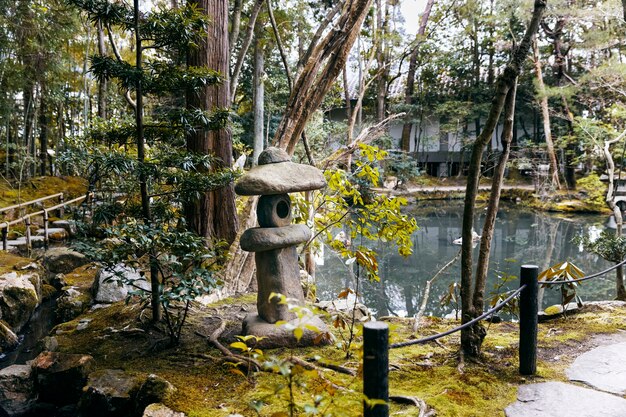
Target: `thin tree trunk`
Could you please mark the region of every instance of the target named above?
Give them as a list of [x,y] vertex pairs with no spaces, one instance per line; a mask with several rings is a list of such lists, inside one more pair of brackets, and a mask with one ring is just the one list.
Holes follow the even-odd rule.
[[[256,25],[256,21],[264,1],[265,0],[256,0],[248,22],[248,28],[240,50],[239,51],[233,71],[230,78],[230,102],[233,103],[238,85],[238,81],[244,59],[251,44],[253,37],[254,29]],[[228,57],[229,55],[230,48],[226,52]],[[227,27],[228,20],[226,20],[226,31]]]
[[[474,143],[470,159],[464,206],[462,234],[461,283],[462,322],[466,323],[478,315],[473,305],[472,253],[472,235],[475,207],[475,202],[478,191],[478,183],[483,152],[490,140],[497,124],[509,90],[513,87],[530,49],[532,38],[536,33],[548,0],[535,0],[533,15],[522,41],[515,51],[511,60],[497,79],[490,111],[483,130]],[[462,349],[464,353],[470,356],[479,356],[482,341],[481,332],[481,327],[472,326],[462,331],[461,339]]]
[[293,86],[293,79],[290,68],[287,61],[287,57],[276,21],[273,13],[273,9],[270,0],[267,0],[266,2],[271,25],[275,36],[276,42],[281,58],[287,79],[288,83],[289,91],[291,93]]
[[[102,119],[107,119],[107,81],[105,77],[99,80],[98,89],[98,116]],[[98,45],[98,52],[100,56],[106,56],[105,39],[102,23],[99,19],[97,23]]]
[[542,73],[542,69],[537,42],[536,37],[533,41],[533,60],[537,81],[541,112],[542,112],[544,133],[547,147],[547,151],[550,162],[550,174],[552,186],[557,189],[561,189],[561,185],[559,179],[559,170],[554,145],[552,138],[548,101]]
[[[626,131],[624,131],[616,138],[604,142],[603,152],[606,160],[608,179],[608,187],[606,199],[606,202],[613,212],[615,218],[616,226],[615,236],[622,236],[623,228],[623,216],[620,208],[615,202],[614,190],[615,164],[610,149],[611,145],[620,141],[626,137]],[[626,301],[626,289],[624,285],[624,279],[623,266],[616,267],[616,299]]]
[[234,0],[234,5],[232,14],[231,29],[229,36],[229,52],[231,56],[234,54],[234,51],[239,35],[241,24],[242,0]]
[[344,95],[346,110],[346,118],[348,121],[352,119],[351,97],[350,96],[349,85],[346,65],[342,70],[343,84],[344,91]]
[[48,161],[49,127],[49,114],[46,94],[46,90],[42,88],[40,101],[39,120],[39,128],[40,132],[39,136],[40,152],[40,175],[44,176],[47,175]]
[[[235,204],[234,186],[232,183],[216,190],[205,192],[196,200],[185,205],[185,215],[189,229],[208,240],[224,240],[229,243],[233,242],[237,233],[238,223]],[[192,4],[196,5],[208,15],[210,19],[207,30],[207,37],[200,47],[191,52],[188,57],[188,65],[193,66],[206,67],[217,71],[227,78],[229,65],[228,8],[228,0],[193,0]],[[214,167],[215,170],[232,167],[232,142],[231,131],[227,128],[208,131],[199,128],[187,138],[187,151],[203,154],[212,154],[222,162]],[[191,109],[199,109],[210,112],[219,109],[229,108],[231,104],[229,82],[226,78],[221,84],[208,86],[196,93],[187,93],[187,107]]]
[[517,83],[517,79],[508,93],[505,104],[504,123],[501,141],[503,149],[494,172],[490,194],[480,245],[478,261],[477,261],[473,303],[474,310],[478,313],[482,313],[484,306],[484,294],[486,283],[491,247],[499,204],[504,175],[510,152],[510,146],[513,135],[513,129],[515,110],[515,106]]
[[253,99],[253,110],[254,118],[253,135],[254,133],[253,146],[252,165],[257,166],[258,158],[264,147],[264,83],[263,79],[264,75],[264,52],[262,42],[259,38],[262,36],[262,27],[258,23],[255,35],[254,56],[254,63],[253,84],[254,88]]
[[[424,11],[421,17],[416,40],[416,44],[411,52],[408,71],[404,97],[404,102],[407,107],[411,105],[413,101],[414,90],[415,86],[415,81],[417,66],[417,60],[420,47],[424,40],[424,36],[428,20],[435,0],[428,0]],[[413,123],[411,122],[404,122],[401,138],[401,149],[406,152],[410,152],[410,135]],[[407,109],[407,112],[410,116],[413,112]],[[417,147],[414,151],[417,152]]]

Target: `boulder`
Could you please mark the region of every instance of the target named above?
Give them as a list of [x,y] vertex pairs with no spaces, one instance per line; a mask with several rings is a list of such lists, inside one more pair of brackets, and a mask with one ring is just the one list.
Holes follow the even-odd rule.
[[128,296],[129,292],[141,289],[149,291],[150,285],[145,276],[141,274],[135,269],[118,264],[111,270],[105,269],[101,269],[98,273],[92,287],[92,292],[95,302],[100,303],[113,303],[124,300]]
[[55,311],[57,322],[62,322],[60,323],[71,321],[86,311],[89,307],[91,301],[91,297],[89,293],[81,292],[76,286],[62,287],[62,295],[58,298]]
[[54,404],[60,406],[77,403],[82,395],[82,390],[86,383],[89,375],[93,370],[95,366],[95,362],[92,356],[80,354],[71,354],[56,352],[43,352],[33,361],[32,365],[35,376],[35,384],[39,397],[40,401]]
[[90,375],[87,384],[83,390],[83,394],[78,405],[79,415],[94,417],[124,417],[133,415],[133,397],[139,382],[137,378],[129,375],[121,370],[105,370],[95,372]]
[[6,415],[10,417],[22,415],[33,406],[37,399],[32,376],[32,368],[28,365],[13,365],[0,370],[0,415]]
[[151,373],[143,383],[142,383],[137,392],[135,400],[136,406],[138,410],[142,410],[150,404],[155,403],[160,403],[170,398],[172,394],[177,390],[170,382],[159,376]]
[[65,230],[70,237],[72,237],[76,236],[77,232],[76,222],[69,220],[58,220],[53,222],[52,223],[52,227],[57,228],[61,228]]
[[29,320],[40,301],[39,292],[35,285],[40,282],[38,274],[34,273],[19,274],[16,272],[11,272],[0,275],[0,316],[11,328],[14,332],[19,332]]
[[63,247],[49,249],[45,252],[42,258],[42,262],[45,268],[52,273],[56,274],[61,273],[68,273],[79,267],[88,263],[89,261],[84,255],[71,249]]
[[142,417],[187,417],[183,412],[177,412],[172,410],[166,406],[160,403],[155,403],[147,406],[144,411]]
[[7,351],[13,350],[19,343],[18,337],[7,324],[0,320],[0,353]]
[[[68,232],[63,228],[54,228],[54,227],[48,229],[48,236],[49,240],[54,241],[61,241],[66,240],[69,236]],[[45,238],[45,229],[39,229],[35,232],[37,236],[44,236]]]

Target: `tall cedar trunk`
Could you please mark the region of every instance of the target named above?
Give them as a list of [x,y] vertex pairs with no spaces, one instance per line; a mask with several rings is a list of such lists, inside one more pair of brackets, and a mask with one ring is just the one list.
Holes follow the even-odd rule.
[[[185,214],[189,228],[208,240],[222,239],[232,244],[237,233],[237,217],[235,203],[234,185],[232,183],[216,190],[206,192],[196,200],[185,205]],[[188,65],[193,66],[206,67],[217,71],[227,78],[229,66],[228,0],[194,0],[190,2],[206,13],[210,19],[207,30],[207,37],[198,48],[190,52],[188,58]],[[201,154],[212,154],[221,161],[221,166],[216,166],[215,169],[232,166],[232,140],[229,128],[210,131],[199,129],[187,137],[187,150]],[[229,108],[231,103],[229,83],[226,78],[221,84],[208,86],[198,92],[187,94],[187,106],[189,110],[198,109],[206,111]]]
[[[413,102],[413,98],[415,86],[415,79],[417,67],[417,61],[419,50],[419,46],[423,43],[426,26],[435,0],[428,0],[424,11],[421,18],[416,40],[416,44],[413,49],[410,56],[409,65],[405,89],[404,100],[405,105],[410,106]],[[406,152],[410,152],[410,136],[413,124],[412,122],[404,123],[403,126],[401,138],[401,149]],[[413,113],[413,112],[407,109],[409,115]],[[416,146],[415,152],[419,151]]]
[[[108,85],[107,80],[104,76],[99,80],[98,89],[98,116],[102,119],[107,119],[107,91]],[[98,19],[97,25],[98,47],[98,53],[101,57],[106,55],[105,38],[102,22]]]
[[286,110],[274,136],[274,141],[291,155],[295,151],[295,147],[300,139],[305,126],[311,116],[317,109],[341,70],[345,65],[350,50],[355,41],[362,23],[369,10],[371,0],[355,0],[345,3],[341,15],[334,26],[334,30],[330,31],[315,47],[310,48],[311,52],[295,82],[294,88],[289,98]]
[[[24,102],[24,118],[23,141],[23,146],[27,148],[28,155],[34,158],[35,154],[35,146],[33,134],[34,115],[35,111],[34,98],[34,85],[30,81],[26,87],[25,87],[23,92]],[[34,165],[29,163],[27,173],[30,177],[34,176]],[[18,168],[18,176],[22,179],[24,172]]]
[[542,69],[536,37],[533,42],[533,61],[537,80],[537,84],[543,121],[543,126],[544,132],[550,164],[550,174],[552,185],[558,189],[561,189],[561,185],[559,179],[559,172],[552,135],[547,95],[543,79]]
[[42,88],[40,101],[39,118],[38,122],[40,134],[39,133],[40,155],[40,175],[44,176],[47,175],[48,161],[49,124],[49,116],[46,93],[46,89]]
[[477,262],[473,301],[473,307],[476,312],[482,312],[484,308],[484,292],[486,283],[491,247],[493,237],[496,218],[499,206],[500,196],[506,167],[509,157],[513,133],[517,80],[508,93],[505,104],[504,123],[501,140],[502,147],[502,151],[495,169],[493,177],[488,205],[480,243],[479,257]]
[[[477,138],[473,146],[468,169],[468,175],[464,205],[462,236],[461,283],[462,322],[465,323],[478,316],[480,312],[476,311],[473,301],[472,256],[472,234],[475,209],[475,202],[478,191],[478,183],[483,153],[485,148],[490,141],[498,121],[509,91],[514,85],[530,49],[532,38],[536,33],[548,0],[535,0],[533,15],[522,41],[513,54],[511,60],[496,81],[495,90],[489,114],[483,130]],[[463,330],[461,337],[462,351],[469,356],[479,356],[482,341],[481,332],[482,326],[473,326]]]
[[[620,208],[615,202],[615,187],[614,183],[615,173],[615,164],[610,149],[611,145],[620,141],[626,137],[626,130],[617,137],[611,140],[605,141],[603,151],[606,161],[608,177],[608,187],[606,199],[606,202],[613,212],[615,218],[616,226],[615,236],[622,236],[623,226],[623,216]],[[626,289],[624,285],[624,279],[623,266],[616,267],[616,299],[626,301]]]
[[253,82],[254,90],[253,95],[254,133],[252,162],[253,166],[257,165],[259,154],[263,151],[264,139],[264,83],[263,79],[264,73],[264,49],[261,40],[259,39],[262,35],[262,26],[257,23],[257,27],[255,31],[254,60],[254,67]]
[[388,17],[388,2],[385,1],[383,7],[383,0],[376,0],[377,17],[376,40],[377,70],[376,107],[376,121],[381,122],[385,116],[385,109],[387,85],[388,71],[386,52],[386,44]]

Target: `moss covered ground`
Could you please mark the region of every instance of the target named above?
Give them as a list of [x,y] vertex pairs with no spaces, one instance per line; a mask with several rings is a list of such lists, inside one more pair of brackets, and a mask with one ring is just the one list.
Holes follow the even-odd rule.
[[43,197],[49,195],[63,192],[66,200],[85,194],[87,187],[87,183],[85,179],[76,177],[65,176],[59,177],[46,176],[42,177],[36,177],[28,180],[19,186],[12,185],[5,181],[0,181],[0,207],[3,207]]
[[[99,369],[123,369],[132,374],[141,375],[155,373],[165,378],[177,387],[176,393],[167,401],[167,405],[192,417],[227,416],[233,412],[248,416],[282,416],[288,413],[290,404],[297,404],[297,415],[305,415],[305,407],[314,415],[357,416],[362,415],[362,385],[359,375],[359,350],[355,350],[351,358],[338,346],[267,350],[259,360],[273,362],[277,370],[283,368],[292,355],[304,360],[318,358],[357,371],[356,377],[326,369],[307,371],[298,366],[292,368],[291,377],[275,372],[250,372],[244,367],[223,360],[223,355],[208,343],[206,337],[224,320],[228,323],[221,342],[227,346],[240,331],[241,317],[254,308],[254,295],[241,298],[226,300],[210,306],[194,305],[180,345],[170,346],[162,327],[150,325],[149,314],[137,303],[119,303],[108,308],[91,311],[73,321],[57,326],[54,331],[62,351],[93,354]],[[415,345],[390,351],[390,394],[421,399],[441,417],[502,415],[502,410],[515,399],[517,386],[528,382],[565,379],[564,371],[592,335],[615,332],[626,327],[626,309],[622,307],[611,310],[592,307],[579,314],[540,324],[538,375],[531,378],[518,376],[517,340],[519,331],[515,323],[488,324],[488,334],[483,346],[483,356],[476,362],[466,361],[461,367],[458,354],[459,336],[454,335],[426,345]],[[390,321],[391,343],[436,333],[457,325],[454,321],[426,317],[416,336],[411,333],[411,321],[396,318]],[[391,402],[391,415],[418,415],[417,407]],[[75,330],[78,322],[86,318],[92,319],[86,330]],[[354,345],[359,346],[362,341],[358,334]]]

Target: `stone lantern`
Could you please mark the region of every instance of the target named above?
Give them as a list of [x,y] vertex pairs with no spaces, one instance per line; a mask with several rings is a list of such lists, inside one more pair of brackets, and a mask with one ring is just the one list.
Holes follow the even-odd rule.
[[[297,245],[308,241],[313,234],[305,224],[291,224],[292,216],[291,200],[288,193],[314,190],[322,188],[326,185],[322,172],[315,167],[291,162],[288,154],[282,149],[271,147],[260,153],[257,166],[253,168],[236,183],[235,192],[240,195],[260,195],[257,207],[257,216],[259,227],[247,229],[242,235],[240,241],[241,248],[246,251],[255,252],[256,272],[258,288],[257,302],[258,314],[250,314],[244,319],[243,328],[244,334],[262,336],[268,338],[260,344],[266,347],[295,344],[290,331],[273,325],[278,321],[290,321],[297,318],[285,305],[277,303],[278,298],[269,299],[271,293],[280,293],[296,304],[304,305],[304,295],[300,280]],[[315,335],[307,330],[300,344],[310,344]],[[327,328],[319,318],[313,317],[314,323],[308,322],[323,331]]]

